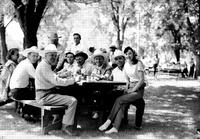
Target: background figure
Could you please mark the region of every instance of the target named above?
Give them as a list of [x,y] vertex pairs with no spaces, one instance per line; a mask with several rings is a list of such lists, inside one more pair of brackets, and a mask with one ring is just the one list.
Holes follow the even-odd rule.
[[50,39],[50,43],[55,45],[59,52],[60,51],[64,51],[65,50],[63,46],[59,43],[59,38],[60,38],[62,37],[57,35],[59,34],[55,33],[52,33],[49,38]]
[[110,50],[109,55],[109,65],[113,67],[113,69],[118,66],[117,65],[115,62],[114,57],[114,53],[117,48],[113,45],[109,47],[109,52]]
[[189,77],[194,77],[195,71],[195,65],[194,60],[195,59],[191,58],[190,64]]
[[184,62],[182,69],[181,75],[182,73],[182,78],[188,77],[188,73],[187,64],[188,63]]
[[7,60],[8,60],[3,67],[1,74],[1,85],[2,85],[0,97],[0,106],[4,105],[10,102],[12,102],[11,98],[10,100],[9,98],[9,94],[10,90],[9,85],[11,76],[18,62],[17,63],[19,56],[19,52],[18,48],[11,48],[8,52],[7,56]]
[[158,55],[157,53],[154,58],[154,62],[153,66],[154,70],[154,76],[156,76],[156,72],[159,70],[157,68],[159,64],[159,60]]
[[50,43],[55,45],[57,49],[60,53],[58,54],[57,61],[58,64],[52,67],[52,69],[56,71],[56,72],[60,70],[61,69],[59,69],[61,64],[63,63],[65,55],[64,54],[65,49],[59,42],[59,38],[61,38],[61,36],[58,36],[58,34],[54,32],[54,33],[51,34],[49,38],[50,42]]

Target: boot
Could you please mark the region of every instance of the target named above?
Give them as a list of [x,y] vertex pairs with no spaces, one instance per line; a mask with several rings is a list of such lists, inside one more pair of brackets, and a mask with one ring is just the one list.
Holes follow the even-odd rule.
[[67,125],[63,124],[62,127],[62,131],[66,134],[70,136],[77,136],[78,135],[73,129],[73,125]]

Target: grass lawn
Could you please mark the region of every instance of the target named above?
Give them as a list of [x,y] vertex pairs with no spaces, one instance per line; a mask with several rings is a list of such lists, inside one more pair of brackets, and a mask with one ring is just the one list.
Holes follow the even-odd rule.
[[[105,135],[104,133],[97,131],[99,125],[97,120],[93,120],[89,117],[82,116],[79,120],[78,124],[82,127],[79,128],[80,136],[78,137],[73,137],[73,138],[82,139],[94,138],[97,139],[110,139],[114,138],[137,139],[193,139],[197,138],[196,131],[197,126],[200,125],[199,119],[200,115],[200,81],[194,80],[188,80],[168,78],[163,77],[156,80],[148,77],[148,86],[146,87],[145,96],[146,105],[143,120],[143,129],[140,131],[133,129],[134,124],[135,108],[131,107],[129,110],[129,125],[121,127],[119,134],[109,135]],[[61,131],[56,131],[52,132],[52,135],[42,135],[40,132],[40,127],[39,123],[34,124],[25,121],[20,117],[14,113],[14,107],[13,103],[7,105],[0,108],[0,113],[1,117],[0,122],[0,139],[37,139],[41,139],[45,138],[52,139],[65,139],[72,138],[63,134]]]

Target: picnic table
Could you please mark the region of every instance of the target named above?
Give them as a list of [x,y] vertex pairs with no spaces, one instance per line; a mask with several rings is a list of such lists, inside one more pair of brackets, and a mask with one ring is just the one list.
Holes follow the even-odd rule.
[[[84,102],[79,105],[80,108],[78,108],[82,110],[84,109],[94,111],[98,111],[100,113],[99,122],[102,123],[105,118],[105,112],[107,111],[107,107],[104,105],[104,101],[107,96],[107,92],[111,90],[116,86],[122,85],[125,86],[126,84],[126,82],[110,81],[105,80],[93,81],[95,80],[89,81],[83,80],[80,82],[78,82],[78,86],[79,84],[83,89],[83,90],[87,91],[88,89],[88,92],[84,92],[84,95],[82,95]],[[93,104],[92,100],[96,101]],[[111,105],[113,105],[112,103]]]

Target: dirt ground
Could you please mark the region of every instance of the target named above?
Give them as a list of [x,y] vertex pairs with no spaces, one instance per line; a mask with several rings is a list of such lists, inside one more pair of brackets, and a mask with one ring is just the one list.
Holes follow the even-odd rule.
[[[145,100],[146,104],[145,111],[143,119],[143,128],[140,132],[133,129],[135,112],[135,108],[131,107],[129,111],[129,125],[121,128],[119,134],[110,135],[108,136],[101,132],[97,131],[97,127],[99,126],[96,121],[86,117],[79,119],[79,124],[81,128],[79,130],[81,136],[73,138],[84,139],[92,138],[99,139],[125,138],[130,139],[136,138],[134,139],[197,139],[198,137],[196,134],[196,129],[200,124],[200,81],[196,80],[188,79],[164,78],[153,79],[153,77],[147,79],[148,83],[145,93]],[[41,139],[45,138],[52,139],[65,139],[72,138],[63,134],[62,132],[58,131],[52,132],[52,135],[42,135],[40,131],[40,123],[30,123],[25,121],[14,112],[14,107],[13,103],[0,107],[0,139]]]

